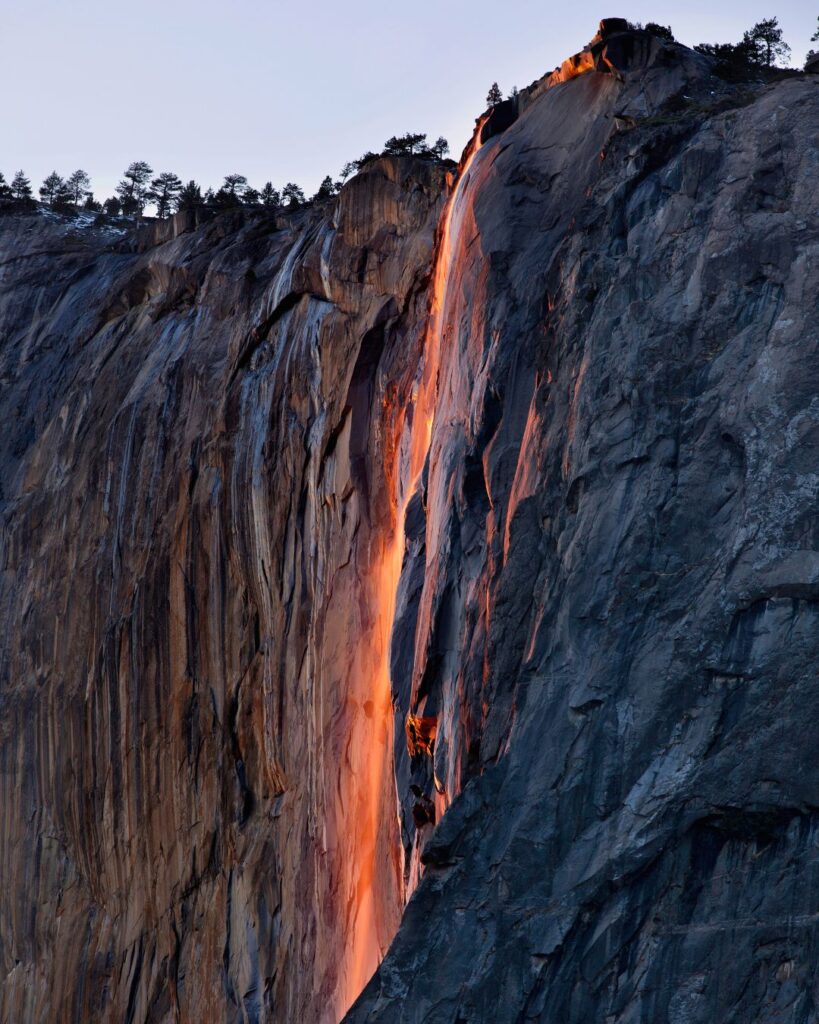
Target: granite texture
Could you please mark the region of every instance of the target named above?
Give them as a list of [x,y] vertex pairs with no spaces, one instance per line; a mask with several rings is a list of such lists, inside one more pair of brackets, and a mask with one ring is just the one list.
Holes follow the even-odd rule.
[[819,1018],[819,770],[815,753],[819,643],[819,362],[819,79],[803,75],[765,85],[727,86],[695,52],[614,25],[580,54],[481,121],[459,169],[410,158],[381,159],[356,176],[335,200],[292,213],[245,212],[131,228],[40,213],[0,216],[0,897],[0,1021],[321,1022],[347,1021],[434,1024],[541,1021],[550,1024],[814,1024]]

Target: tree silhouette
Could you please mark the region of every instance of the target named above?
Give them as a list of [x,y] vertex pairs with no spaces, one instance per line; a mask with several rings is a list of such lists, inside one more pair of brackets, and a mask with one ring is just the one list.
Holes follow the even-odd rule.
[[79,206],[88,192],[90,185],[90,177],[84,170],[78,169],[71,174],[66,180],[66,187],[72,202],[75,206]]
[[12,195],[11,189],[1,171],[0,173],[0,200],[11,199]]
[[358,170],[360,170],[370,163],[378,159],[380,155],[368,150],[356,161],[354,162]]
[[305,197],[301,188],[295,183],[289,182],[284,187],[282,191],[282,200],[287,206],[292,208],[297,207],[305,203]]
[[503,98],[502,94],[497,82],[493,82],[488,92],[486,100],[487,107],[492,107],[496,106],[502,102]]
[[336,187],[331,177],[328,174],[322,181],[317,191],[313,197],[313,200],[318,201],[326,200],[332,198],[336,193]]
[[19,202],[24,203],[30,203],[32,200],[32,191],[29,179],[25,176],[24,171],[20,170],[15,174],[10,187],[13,198]]
[[191,180],[181,188],[176,198],[176,207],[177,211],[192,210],[202,205],[203,201],[200,186],[193,180]]
[[226,192],[231,198],[241,198],[247,187],[248,182],[245,176],[238,174],[230,174],[225,177],[221,191]]
[[695,50],[715,59],[715,73],[728,80],[740,80],[748,77],[749,71],[770,70],[775,68],[778,60],[787,58],[791,48],[784,42],[777,18],[769,18],[760,22],[744,33],[741,41],[736,44],[700,44],[694,47]]
[[645,24],[645,31],[671,42],[676,41],[670,26],[665,26],[651,22]]
[[161,220],[170,215],[176,200],[182,189],[182,183],[176,174],[169,172],[162,172],[152,180],[150,188],[145,197],[156,205],[157,215]]
[[342,184],[346,182],[346,180],[358,170],[358,161],[349,161],[345,163],[340,172],[340,180]]
[[114,196],[107,199],[103,205],[103,209],[105,213],[111,216],[119,216],[122,211],[122,205],[118,197]]
[[[810,61],[817,55],[817,51],[812,48],[806,53],[806,63]],[[811,42],[819,41],[819,23],[815,32],[811,37]]]
[[767,68],[774,68],[778,61],[787,59],[791,51],[790,46],[784,42],[782,29],[778,26],[778,19],[774,17],[760,21],[744,34],[743,42],[748,48],[750,58],[752,62]]
[[389,155],[411,155],[419,151],[427,150],[426,139],[426,133],[407,133],[402,136],[394,136],[387,140],[384,146],[384,152]]
[[56,171],[52,171],[44,180],[42,185],[39,189],[39,193],[41,200],[51,208],[64,206],[71,202],[71,196],[69,192],[65,181]]
[[449,145],[447,140],[443,136],[439,136],[431,147],[431,151],[438,159],[442,159],[449,151]]
[[136,161],[129,165],[116,189],[116,193],[120,199],[123,213],[127,215],[140,215],[148,200],[149,184],[153,169],[145,161]]
[[249,206],[260,206],[260,192],[254,188],[249,186],[245,188],[242,198],[244,205]]
[[260,198],[262,205],[268,208],[278,208],[281,204],[281,197],[279,192],[273,187],[271,182],[267,181],[263,186],[260,193]]
[[88,191],[85,195],[85,200],[83,205],[83,209],[90,212],[102,212],[102,205],[95,200],[92,192]]

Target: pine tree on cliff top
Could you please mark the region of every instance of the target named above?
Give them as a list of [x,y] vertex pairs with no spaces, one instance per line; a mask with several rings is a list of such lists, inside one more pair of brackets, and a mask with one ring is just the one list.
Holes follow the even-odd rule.
[[305,197],[302,189],[297,184],[290,182],[285,185],[282,191],[282,200],[290,207],[296,207],[305,203]]
[[313,197],[313,200],[320,201],[332,198],[336,193],[336,187],[331,177],[328,174],[321,182],[317,191]]
[[271,182],[267,181],[263,186],[260,193],[260,200],[263,206],[270,208],[275,208],[281,205],[281,197],[279,192],[273,187]]
[[240,198],[244,193],[247,187],[248,183],[246,176],[239,174],[229,174],[224,179],[222,190],[232,197]]
[[52,208],[58,207],[70,203],[71,197],[65,181],[56,171],[52,171],[44,180],[42,185],[39,189],[39,194],[43,202]]
[[767,68],[774,68],[780,60],[787,60],[791,51],[790,46],[783,40],[783,32],[778,23],[778,19],[774,17],[757,22],[753,28],[744,34],[743,43],[748,49],[752,62]]
[[497,82],[493,82],[490,88],[486,99],[487,107],[492,107],[496,106],[502,102],[503,96]]
[[88,192],[91,183],[90,178],[87,172],[81,169],[78,169],[70,175],[66,181],[66,186],[71,198],[71,202],[78,207]]
[[178,176],[171,172],[162,172],[152,181],[146,197],[155,204],[158,218],[163,219],[170,215],[177,197],[182,189],[182,183]]
[[19,170],[15,175],[10,186],[13,198],[19,201],[32,200],[32,191],[29,179],[25,175],[23,171]]
[[148,199],[149,184],[153,169],[144,161],[137,161],[130,164],[124,173],[123,179],[116,188],[116,192],[122,203],[122,211],[127,215],[141,214]]
[[180,191],[176,199],[176,207],[178,211],[195,209],[203,204],[203,200],[200,187],[194,180],[190,180]]

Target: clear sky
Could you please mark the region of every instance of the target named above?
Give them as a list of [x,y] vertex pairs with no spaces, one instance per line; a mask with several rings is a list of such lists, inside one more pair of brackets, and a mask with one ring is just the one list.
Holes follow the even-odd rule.
[[252,184],[298,182],[309,195],[326,173],[336,176],[343,163],[381,145],[389,135],[413,130],[446,136],[458,157],[494,79],[504,91],[528,84],[586,44],[603,15],[670,24],[681,42],[736,41],[757,19],[777,15],[793,51],[793,64],[800,67],[819,16],[819,0],[691,0],[683,6],[660,0],[598,4],[580,0],[348,0],[291,2],[251,0],[0,0],[2,59],[0,66],[0,169],[8,178],[23,167],[36,187],[53,168],[64,175],[81,166],[91,174],[97,199],[108,196],[128,162],[144,158],[154,167],[216,187],[227,172],[245,173]]

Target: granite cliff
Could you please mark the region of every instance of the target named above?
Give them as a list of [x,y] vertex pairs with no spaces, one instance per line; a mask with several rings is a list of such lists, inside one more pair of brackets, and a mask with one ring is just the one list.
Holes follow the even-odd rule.
[[481,119],[459,167],[395,157],[369,164],[333,201],[290,213],[239,212],[128,229],[39,214],[0,217],[0,870],[0,1020],[18,1021],[239,1022],[540,1022],[808,1024],[819,1020],[819,773],[813,740],[819,715],[818,322],[819,78],[730,87],[713,76],[709,60],[675,44],[610,23],[581,54]]

